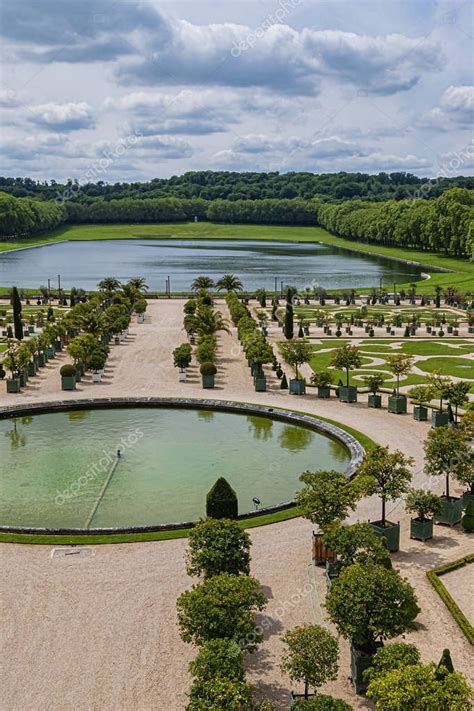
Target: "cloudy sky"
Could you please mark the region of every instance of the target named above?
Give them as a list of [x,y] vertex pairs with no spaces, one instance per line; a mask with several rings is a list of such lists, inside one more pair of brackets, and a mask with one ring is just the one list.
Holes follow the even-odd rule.
[[472,2],[452,0],[178,0],[25,0],[3,3],[0,25],[3,67],[0,90],[2,113],[2,175],[51,179],[129,181],[171,176],[190,170],[308,170],[313,172],[403,170],[422,175],[473,174],[474,167],[471,130],[474,107],[472,79]]

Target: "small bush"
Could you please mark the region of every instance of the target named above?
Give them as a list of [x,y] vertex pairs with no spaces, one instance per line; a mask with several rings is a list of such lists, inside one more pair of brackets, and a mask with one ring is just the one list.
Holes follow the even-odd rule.
[[218,519],[226,518],[231,519],[237,518],[238,514],[238,500],[237,495],[226,479],[221,477],[216,482],[207,494],[206,505],[206,512],[208,517]]
[[74,365],[70,364],[66,364],[61,367],[60,371],[60,375],[63,377],[70,377],[75,376],[76,372],[76,369]]
[[461,520],[461,524],[464,530],[469,533],[474,531],[474,498],[470,496],[465,513]]
[[203,362],[200,367],[200,371],[202,375],[214,375],[217,373],[217,369],[215,365],[213,363],[209,362]]

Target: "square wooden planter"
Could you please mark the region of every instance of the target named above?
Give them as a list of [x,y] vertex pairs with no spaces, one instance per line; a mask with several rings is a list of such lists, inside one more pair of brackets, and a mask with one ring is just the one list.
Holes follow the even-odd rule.
[[214,388],[215,382],[215,376],[213,375],[202,375],[202,387],[206,389],[209,389]]
[[76,389],[76,377],[77,376],[74,375],[70,376],[61,376],[61,386],[62,390],[70,391]]
[[[373,665],[373,654],[369,654],[358,649],[354,645],[352,641],[350,647],[351,655],[351,677],[355,690],[357,694],[362,694],[367,691],[368,685],[364,678],[364,671]],[[381,648],[383,644],[382,642],[376,645]]]
[[317,392],[318,394],[318,398],[322,399],[326,399],[330,398],[331,390],[330,391],[330,386],[318,386]]
[[377,536],[384,538],[387,548],[391,552],[396,552],[399,550],[400,538],[400,525],[398,522],[397,524],[386,521],[386,525],[383,527],[380,521],[369,522]]
[[460,522],[462,517],[464,503],[463,498],[451,497],[448,500],[446,497],[442,497],[443,508],[440,514],[436,515],[434,520],[436,524],[443,524],[453,526]]
[[267,384],[265,376],[261,377],[256,377],[254,381],[255,389],[256,392],[262,392],[266,391],[267,387]]
[[7,379],[6,382],[6,392],[9,393],[19,393],[21,388],[20,380],[19,378],[15,378],[13,379]]
[[432,427],[436,427],[447,426],[449,422],[449,412],[441,412],[433,409],[431,419]]
[[289,384],[289,390],[290,394],[301,395],[306,394],[306,385],[305,380],[299,379],[293,378],[295,379],[290,379]]
[[350,403],[357,402],[357,387],[353,386],[339,386],[339,399],[341,402]]
[[407,397],[404,395],[390,395],[388,402],[388,412],[394,414],[406,414],[407,410]]
[[418,421],[427,421],[428,419],[428,411],[427,407],[418,405],[414,407],[413,414],[413,418]]
[[433,536],[433,525],[434,523],[432,519],[420,520],[416,518],[410,520],[410,538],[413,539],[423,541],[431,539]]
[[382,399],[381,395],[373,395],[373,394],[368,396],[368,407],[371,408],[380,409],[382,406]]

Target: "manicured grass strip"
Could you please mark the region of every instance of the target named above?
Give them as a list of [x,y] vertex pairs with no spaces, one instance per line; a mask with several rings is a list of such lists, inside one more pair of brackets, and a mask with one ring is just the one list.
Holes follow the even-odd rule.
[[[150,532],[89,535],[85,534],[69,535],[58,535],[15,533],[0,533],[0,543],[36,544],[45,545],[91,545],[169,540],[188,537],[189,529],[174,529],[176,530]],[[239,525],[245,529],[272,524],[298,517],[300,512],[296,506],[285,510],[254,517],[240,521]],[[316,418],[338,426],[359,441],[366,451],[370,451],[377,443],[371,438],[353,428],[328,418],[318,416]],[[315,416],[310,413],[289,408],[278,408],[306,415]]]
[[430,582],[445,604],[463,633],[472,646],[474,644],[474,628],[470,622],[461,610],[440,579],[442,575],[456,570],[474,562],[474,554],[470,554],[462,558],[428,572],[426,574]]
[[[406,260],[424,265],[431,278],[417,284],[417,292],[433,294],[436,284],[444,287],[456,286],[463,292],[474,291],[474,265],[466,259],[457,259],[438,254],[400,248],[366,244],[341,238],[334,235],[319,227],[298,227],[286,226],[218,224],[209,222],[189,223],[128,225],[124,224],[110,225],[73,225],[63,226],[52,232],[39,238],[0,243],[0,252],[32,246],[37,246],[70,240],[141,239],[217,239],[262,240],[296,242],[318,242],[360,253],[398,259]],[[430,267],[450,269],[453,273],[430,272]],[[398,289],[409,289],[409,283],[397,284]]]

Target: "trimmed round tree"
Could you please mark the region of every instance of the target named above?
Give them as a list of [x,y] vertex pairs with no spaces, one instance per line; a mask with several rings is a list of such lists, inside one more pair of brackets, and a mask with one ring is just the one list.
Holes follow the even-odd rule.
[[346,370],[346,387],[349,387],[350,383],[350,370],[360,368],[362,361],[359,350],[356,346],[346,345],[335,350],[331,359],[331,365],[338,370]]
[[238,515],[238,499],[236,493],[224,477],[220,477],[215,483],[208,493],[206,500],[206,512],[207,516],[216,519],[228,518],[229,519],[236,519]]
[[299,379],[299,374],[298,367],[310,360],[313,354],[313,349],[309,341],[305,339],[300,339],[285,343],[280,344],[281,351],[285,361],[291,366],[295,367],[296,379]]
[[380,525],[386,527],[386,502],[396,500],[407,492],[412,478],[411,466],[414,460],[410,457],[406,457],[400,450],[390,452],[388,447],[384,447],[377,445],[367,454],[359,470],[359,476],[365,480],[367,495],[376,495],[380,497],[382,505],[381,516]]
[[220,639],[212,639],[206,642],[201,648],[196,658],[190,663],[189,668],[191,674],[203,681],[210,681],[216,678],[221,677],[238,681],[244,680],[245,674],[243,664],[243,652],[239,646],[235,641],[222,638]]
[[386,359],[389,369],[396,378],[396,395],[399,396],[400,384],[400,377],[406,375],[411,371],[414,361],[413,357],[402,353],[398,353],[400,354],[388,355]]
[[189,575],[203,575],[207,578],[224,573],[228,573],[236,575],[243,574],[248,575],[250,571],[250,551],[251,541],[247,532],[240,527],[237,522],[227,519],[221,519],[209,518],[199,523],[190,530],[188,538],[187,561],[186,567]]
[[251,708],[251,688],[249,684],[243,680],[238,681],[223,677],[218,677],[213,679],[205,680],[196,679],[191,686],[189,703],[186,708],[187,711],[201,711],[206,710],[211,711],[215,709],[217,711],[240,711]]
[[422,711],[426,709],[441,710],[471,711],[472,692],[464,676],[456,672],[447,675],[440,681],[436,676],[436,666],[432,664],[409,664],[389,671],[385,674],[377,676],[368,686],[367,695],[377,706],[385,711],[405,711],[409,709],[416,711]]
[[354,510],[359,497],[358,489],[341,473],[333,470],[319,470],[315,472],[306,471],[300,476],[300,480],[305,486],[296,495],[296,502],[303,516],[319,526],[324,533],[334,522],[342,521],[347,517],[349,510]]
[[400,576],[398,572],[367,561],[365,564],[357,563],[342,570],[339,576],[334,580],[326,598],[326,607],[331,619],[342,636],[352,641],[355,648],[368,654],[373,654],[376,650],[376,641],[390,639],[403,633],[416,617],[419,612],[416,595],[410,584]]
[[332,681],[337,678],[339,651],[337,640],[333,637],[331,633],[322,627],[315,625],[305,627],[301,626],[288,631],[282,639],[287,646],[282,658],[281,667],[291,680],[304,683],[304,696],[307,700],[310,687],[316,690],[328,681]]
[[378,649],[373,657],[372,664],[364,673],[365,678],[370,682],[375,679],[395,669],[399,669],[408,665],[412,665],[420,663],[421,659],[420,653],[414,644],[406,643],[395,643]]
[[463,429],[444,426],[430,429],[424,444],[425,458],[424,472],[427,476],[445,476],[445,489],[444,498],[450,500],[450,476],[456,478],[460,483],[469,484],[472,490],[474,480],[473,475],[474,468],[473,463],[473,450]]
[[360,522],[348,526],[334,525],[326,532],[323,538],[324,543],[337,557],[337,566],[339,570],[355,563],[365,563],[370,561],[388,568],[392,567],[390,555],[383,538],[376,535],[372,526],[368,523]]
[[180,595],[177,601],[178,622],[182,639],[186,642],[191,642],[199,646],[212,639],[222,638],[236,641],[243,650],[253,650],[262,640],[262,633],[257,629],[254,613],[263,609],[267,602],[258,580],[247,575],[238,576],[225,573],[212,577]]
[[324,711],[353,711],[353,707],[341,699],[339,699],[326,695],[319,695],[314,698],[298,703],[298,711]]

